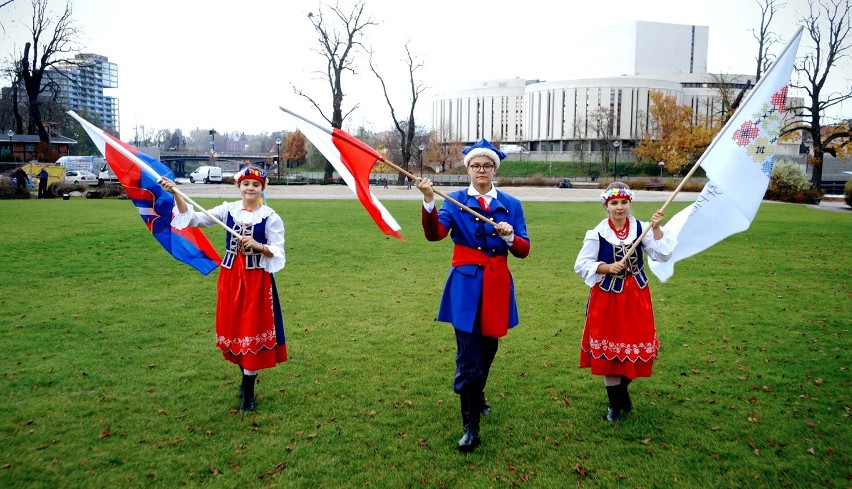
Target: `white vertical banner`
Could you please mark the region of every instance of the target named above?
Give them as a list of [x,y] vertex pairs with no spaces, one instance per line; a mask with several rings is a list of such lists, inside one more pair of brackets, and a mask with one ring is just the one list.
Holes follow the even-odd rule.
[[759,207],[768,186],[779,135],[785,118],[788,86],[802,32],[801,27],[791,41],[754,88],[748,97],[709,146],[697,164],[704,168],[709,180],[696,201],[670,219],[665,226],[665,233],[673,233],[678,243],[670,260],[662,263],[649,260],[650,269],[663,283],[674,274],[674,263],[703,251],[731,235],[748,229]]

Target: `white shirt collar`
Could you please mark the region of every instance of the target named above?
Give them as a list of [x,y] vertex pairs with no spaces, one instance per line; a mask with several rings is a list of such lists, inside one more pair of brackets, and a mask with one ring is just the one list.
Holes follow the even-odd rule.
[[469,196],[478,197],[481,195],[486,197],[486,201],[490,203],[491,199],[497,198],[497,193],[496,189],[493,185],[489,191],[484,194],[480,194],[475,188],[472,184],[468,188],[468,192],[467,192]]

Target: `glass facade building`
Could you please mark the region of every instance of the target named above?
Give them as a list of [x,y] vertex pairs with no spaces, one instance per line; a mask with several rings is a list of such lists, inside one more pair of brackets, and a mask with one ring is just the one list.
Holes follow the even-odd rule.
[[56,65],[46,72],[46,76],[57,87],[59,100],[63,107],[71,110],[82,111],[99,116],[103,128],[118,133],[120,126],[118,99],[104,94],[104,89],[117,88],[118,84],[117,64],[109,62],[107,57],[95,54],[77,54],[73,59]]

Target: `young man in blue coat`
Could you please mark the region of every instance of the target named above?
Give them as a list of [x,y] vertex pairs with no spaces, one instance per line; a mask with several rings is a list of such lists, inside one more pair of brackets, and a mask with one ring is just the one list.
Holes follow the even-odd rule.
[[524,259],[529,254],[530,246],[522,207],[519,200],[495,188],[493,184],[494,175],[505,155],[488,141],[484,139],[462,151],[471,184],[468,188],[452,192],[449,196],[495,222],[496,226],[475,216],[447,201],[436,211],[431,179],[418,177],[415,184],[423,194],[422,224],[427,241],[440,241],[449,235],[454,243],[452,263],[436,320],[453,323],[457,342],[456,367],[453,389],[460,397],[464,434],[458,443],[458,450],[470,453],[479,443],[480,414],[490,414],[484,391],[490,369],[498,348],[498,339],[519,322],[512,278],[507,265],[508,254]]

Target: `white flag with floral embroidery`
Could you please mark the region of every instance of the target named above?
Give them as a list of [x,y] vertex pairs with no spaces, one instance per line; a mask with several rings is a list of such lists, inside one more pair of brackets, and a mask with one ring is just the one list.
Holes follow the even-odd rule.
[[674,233],[677,243],[671,260],[664,262],[649,261],[649,268],[663,283],[673,275],[674,263],[703,251],[727,237],[748,229],[767,190],[777,142],[785,115],[788,86],[802,32],[801,27],[796,35],[754,88],[747,99],[710,145],[697,164],[704,168],[709,180],[695,202],[671,218],[665,226],[665,233]]

